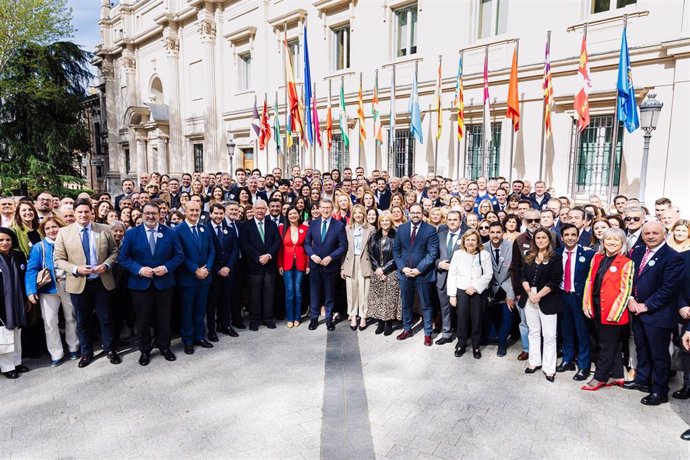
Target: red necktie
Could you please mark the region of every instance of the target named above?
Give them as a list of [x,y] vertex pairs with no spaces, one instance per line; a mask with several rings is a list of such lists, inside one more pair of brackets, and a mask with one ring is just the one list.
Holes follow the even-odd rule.
[[571,263],[572,251],[566,251],[567,255],[564,273],[564,288],[565,292],[569,293],[573,291],[572,283],[571,279],[572,275]]
[[638,275],[640,274],[647,264],[649,259],[652,252],[651,249],[647,248],[644,255],[640,265],[640,269],[639,270]]

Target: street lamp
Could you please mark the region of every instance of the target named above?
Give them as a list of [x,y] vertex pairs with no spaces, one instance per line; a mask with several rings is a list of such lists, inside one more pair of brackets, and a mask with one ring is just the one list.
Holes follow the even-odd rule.
[[233,160],[234,152],[236,145],[235,141],[228,135],[228,140],[226,144],[227,149],[229,158],[230,173],[232,174],[233,164]]
[[647,171],[648,160],[650,143],[652,131],[656,129],[660,112],[664,104],[656,99],[656,94],[650,93],[640,106],[640,119],[641,127],[644,132],[644,140],[643,155],[640,179],[640,191],[639,196],[640,202],[644,203],[645,199],[645,190]]

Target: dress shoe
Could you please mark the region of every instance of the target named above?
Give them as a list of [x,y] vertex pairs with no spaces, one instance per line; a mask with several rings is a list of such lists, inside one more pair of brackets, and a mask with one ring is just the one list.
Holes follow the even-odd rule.
[[623,386],[625,382],[624,379],[620,378],[622,379],[614,379],[610,380],[606,383],[606,387],[610,387],[617,386],[621,387]]
[[386,323],[384,329],[384,336],[388,336],[392,335],[393,332],[392,323],[391,321],[386,321]]
[[78,364],[78,367],[81,368],[87,367],[93,360],[93,355],[92,353],[83,354]]
[[681,435],[681,439],[686,441],[690,441],[690,429],[688,429]]
[[656,406],[668,402],[668,396],[663,396],[657,393],[652,393],[647,396],[641,399],[641,404],[651,406]]
[[646,393],[651,393],[651,387],[647,385],[645,385],[639,384],[634,381],[626,381],[622,386],[622,388],[630,390],[637,390]]
[[51,360],[51,367],[56,367],[60,366],[63,362],[63,360],[62,359],[59,359],[55,360]]
[[313,330],[317,329],[318,325],[318,320],[316,319],[311,319],[308,328],[309,330]]
[[74,360],[79,359],[81,355],[79,351],[74,351],[76,352],[69,352],[69,360]]
[[396,338],[398,340],[404,340],[412,336],[412,332],[410,331],[403,330]]
[[111,351],[106,354],[108,355],[106,355],[109,360],[111,364],[120,364],[122,361],[120,357],[117,352],[118,351],[112,350]]
[[206,348],[213,348],[213,344],[205,340],[197,340],[199,341],[194,341],[194,345],[201,346],[199,347]]
[[552,383],[555,381],[555,374],[550,375],[546,374],[545,375],[546,380]]
[[327,320],[326,323],[326,329],[329,331],[335,331],[335,325],[333,321],[334,320]]
[[581,369],[571,378],[576,381],[582,381],[586,380],[589,376],[590,374],[590,370],[588,369]]
[[356,331],[357,329],[357,325],[355,325],[357,324],[353,325],[351,323],[350,328],[352,331]]
[[430,335],[425,335],[424,340],[424,346],[430,347],[431,345],[432,347],[432,339]]
[[684,400],[690,398],[690,386],[684,385],[682,388],[674,392],[673,391],[672,397],[676,399],[679,399]]
[[141,366],[147,366],[150,362],[150,353],[148,352],[142,352],[138,361]]
[[440,337],[442,338],[437,339],[435,342],[436,345],[442,345],[453,342],[452,338]]
[[567,371],[575,371],[576,367],[574,363],[572,362],[562,362],[561,364],[557,366],[556,371],[556,372],[561,373]]
[[525,361],[529,359],[529,353],[524,351],[523,351],[518,355],[517,360],[520,361]]
[[497,351],[497,356],[500,357],[504,357],[507,355],[507,351],[505,348],[501,348],[499,347]]
[[240,336],[238,334],[232,327],[228,326],[228,327],[222,328],[221,327],[220,332],[225,335],[227,335],[231,337],[236,337]]
[[525,371],[523,371],[527,374],[532,374],[536,372],[541,369],[541,366],[537,366],[533,368],[529,367],[525,368]]
[[456,347],[454,352],[454,356],[458,358],[463,356],[465,354],[466,350],[466,346],[461,346],[463,347]]
[[365,320],[364,322],[360,322],[359,329],[359,331],[364,331],[368,326],[368,324]]
[[15,370],[19,373],[25,373],[29,372],[29,368],[26,366],[22,364],[20,364],[15,366]]
[[160,352],[164,359],[171,362],[176,360],[176,355],[168,348],[160,348]]
[[375,334],[378,335],[382,334],[384,332],[385,326],[385,322],[383,321],[378,321],[376,331],[375,329]]
[[215,333],[217,332],[209,332],[208,336],[208,340],[211,342],[218,342],[219,340],[218,335]]
[[232,324],[232,326],[238,329],[242,330],[246,329],[246,328],[245,324],[241,321],[234,321],[230,324]]
[[582,386],[581,385],[581,390],[588,391],[596,391],[608,385],[604,382],[600,382],[593,380]]
[[250,322],[249,329],[251,331],[258,331],[258,323],[252,322]]
[[184,347],[184,353],[188,355],[190,355],[194,354],[195,351],[193,345],[191,344],[185,344]]
[[477,349],[473,349],[473,355],[474,359],[481,359],[481,352],[479,348],[475,348]]
[[15,379],[19,377],[19,373],[15,370],[13,370],[3,373],[3,375],[8,379]]
[[265,321],[261,323],[269,329],[276,329],[276,324],[272,321]]

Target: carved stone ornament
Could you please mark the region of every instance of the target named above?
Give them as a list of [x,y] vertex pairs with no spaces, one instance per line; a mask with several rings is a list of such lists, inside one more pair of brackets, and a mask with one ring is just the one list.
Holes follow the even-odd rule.
[[179,53],[179,39],[174,36],[167,36],[165,39],[165,43],[164,45],[166,54],[168,55],[177,56]]
[[103,64],[100,68],[100,75],[102,80],[112,80],[114,77],[114,71],[113,67],[111,63],[107,63],[109,64]]
[[131,72],[135,72],[136,68],[136,62],[135,58],[131,57],[126,57],[122,59],[122,65],[125,71],[125,72],[129,73]]
[[198,28],[198,32],[200,36],[201,40],[214,41],[216,36],[216,26],[214,22],[207,20],[203,20],[199,22]]

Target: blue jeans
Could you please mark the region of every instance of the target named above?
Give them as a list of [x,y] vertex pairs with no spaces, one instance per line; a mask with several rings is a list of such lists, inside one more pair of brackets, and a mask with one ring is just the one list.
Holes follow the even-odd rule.
[[302,293],[302,289],[301,287],[305,272],[299,271],[294,267],[290,271],[284,271],[283,275],[285,287],[286,311],[286,320],[289,322],[299,321],[301,317]]
[[506,302],[495,303],[493,312],[495,316],[491,320],[488,335],[490,339],[497,336],[498,340],[498,349],[507,350],[507,338],[512,326],[513,314],[508,307]]

